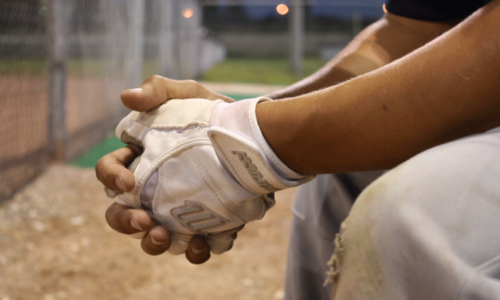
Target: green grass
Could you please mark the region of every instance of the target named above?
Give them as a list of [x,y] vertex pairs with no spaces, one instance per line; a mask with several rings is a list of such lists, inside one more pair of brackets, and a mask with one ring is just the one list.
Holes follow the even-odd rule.
[[12,75],[27,75],[38,76],[45,75],[47,71],[45,59],[33,59],[11,58],[5,59],[0,59],[0,74],[3,75],[7,74]]
[[[215,66],[201,76],[199,79],[208,81],[229,82],[257,83],[266,84],[279,84],[288,85],[293,83],[300,79],[295,77],[290,68],[288,59],[282,58],[228,58],[227,60]],[[0,74],[19,75],[31,75],[38,76],[47,74],[47,64],[45,59],[39,59],[8,58],[6,59],[0,59]],[[82,77],[97,77],[102,75],[107,63],[104,59],[84,59],[75,58],[69,60],[67,66],[69,76]],[[313,73],[327,62],[318,58],[306,58],[304,62],[304,77]],[[143,64],[143,79],[157,72],[157,62],[154,60],[146,59]],[[123,63],[119,63],[116,72],[123,72]]]
[[[271,58],[230,58],[225,61],[215,66],[201,76],[200,79],[207,81],[232,82],[271,84],[279,84],[288,85],[293,83],[300,79],[295,77],[290,68],[288,59],[280,58],[275,59]],[[318,58],[306,58],[304,62],[304,77],[313,73],[323,66],[327,62]]]
[[86,153],[81,157],[69,163],[77,166],[93,168],[96,164],[99,159],[105,155],[116,150],[125,146],[125,144],[119,140],[116,136],[111,136],[113,137],[108,138],[99,144],[94,147]]
[[260,95],[250,94],[224,94],[227,96],[232,98],[237,101],[241,100],[246,99],[257,97]]

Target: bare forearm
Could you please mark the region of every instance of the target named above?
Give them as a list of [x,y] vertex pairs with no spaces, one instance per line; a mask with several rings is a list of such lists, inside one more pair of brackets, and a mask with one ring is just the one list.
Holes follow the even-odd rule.
[[428,148],[463,136],[484,131],[500,125],[500,61],[499,57],[500,41],[500,1],[496,0],[442,36],[407,56],[384,67],[339,85],[287,100],[263,103],[257,106],[257,116],[262,132],[278,156],[295,171],[306,174],[333,173],[351,171],[389,168]]
[[405,18],[388,14],[381,19],[365,29],[334,58],[314,74],[288,87],[267,96],[273,99],[281,99],[305,94],[335,85],[383,66],[395,60],[420,47],[452,27],[454,24],[422,21]]

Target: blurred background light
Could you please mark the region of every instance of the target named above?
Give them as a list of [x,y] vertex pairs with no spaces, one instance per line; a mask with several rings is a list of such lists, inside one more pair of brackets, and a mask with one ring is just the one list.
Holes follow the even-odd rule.
[[193,9],[189,8],[185,8],[187,9],[184,9],[182,13],[183,17],[188,19],[192,17],[194,12],[193,13]]
[[278,13],[278,14],[282,15],[286,15],[289,11],[289,9],[287,5],[283,4],[280,4],[276,6],[276,10]]

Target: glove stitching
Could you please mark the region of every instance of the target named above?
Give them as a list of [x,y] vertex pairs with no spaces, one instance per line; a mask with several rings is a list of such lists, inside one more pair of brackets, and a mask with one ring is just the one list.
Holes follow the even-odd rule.
[[198,127],[190,129],[186,129],[185,131],[181,133],[173,132],[164,132],[156,130],[155,131],[151,131],[151,135],[163,138],[172,137],[176,138],[180,136],[185,137],[186,137],[197,134],[198,133],[206,128],[206,126],[204,127]]
[[[148,112],[140,113],[130,117],[135,120],[135,121],[154,129],[185,129],[193,125],[204,126],[204,127],[209,126],[209,122],[211,111],[214,107],[224,101],[221,100],[208,101],[200,107],[191,107],[190,100],[196,100],[194,99],[189,99],[187,100],[182,100],[182,105],[180,107],[174,104],[170,105],[169,104],[161,105],[154,109]],[[191,115],[190,113],[186,113],[186,108],[195,109],[195,115]],[[176,123],[184,125],[168,125],[171,123]],[[173,117],[166,117],[170,114],[173,114]],[[171,100],[170,103],[180,100]]]
[[[244,218],[239,215],[239,212],[237,212],[237,207],[234,207],[234,206],[231,202],[226,199],[228,198],[222,199],[221,199],[220,195],[208,181],[206,177],[211,175],[207,173],[206,169],[199,165],[201,164],[201,163],[198,158],[193,157],[194,153],[190,150],[189,153],[199,171],[201,176],[205,182],[205,183],[212,192],[217,198],[218,201],[229,211],[236,215],[242,222],[247,223],[247,222]],[[210,177],[210,182],[214,183],[213,182],[213,179]],[[220,188],[215,184],[217,188],[218,188],[220,193]],[[225,196],[224,193],[222,196],[226,197]]]
[[158,157],[156,161],[147,168],[143,174],[136,187],[135,188],[136,190],[134,194],[134,199],[135,205],[140,207],[139,195],[143,185],[151,173],[153,169],[157,168],[157,166],[161,165],[165,160],[174,155],[183,149],[192,147],[196,145],[206,144],[211,145],[210,141],[206,138],[197,138],[199,139],[194,139],[177,146],[169,151]]
[[[227,198],[223,200],[224,199],[221,199],[220,195],[207,180],[207,176],[210,176],[202,166],[200,166],[201,163],[192,151],[190,148],[188,153],[189,153],[195,164],[198,169],[199,173],[203,179],[208,188],[209,188],[216,197],[221,204],[229,211],[236,215],[242,222],[247,223],[248,221],[241,217],[237,211],[235,211],[235,207],[230,207],[235,205],[229,202]],[[213,180],[211,177],[210,180],[213,184]],[[215,183],[214,185],[219,189],[220,189]],[[225,197],[224,193],[223,196]]]
[[[165,226],[170,230],[181,234],[181,231],[178,226],[175,225],[170,222],[163,216],[159,213],[159,202],[158,200],[160,192],[155,192],[155,199],[153,205],[154,206],[153,211],[155,218],[157,218],[160,223]],[[159,175],[158,182],[161,183],[164,177],[163,172],[161,168],[158,168],[159,172],[158,171]]]
[[184,130],[189,127],[194,126],[198,126],[205,127],[209,126],[208,122],[199,121],[191,122],[186,125],[182,126],[166,125],[159,125],[152,122],[140,120],[141,119],[138,119],[134,121],[152,129],[179,129]]
[[[197,156],[194,152],[192,154],[196,160],[200,165],[207,177],[209,177],[210,181],[215,185],[217,189],[222,195],[229,205],[233,206],[235,210],[242,210],[246,214],[254,214],[257,212],[262,210],[262,206],[257,209],[248,209],[242,205],[239,205],[235,203],[231,199],[224,191],[219,185],[217,182],[211,175],[207,170],[203,163]],[[241,212],[230,210],[234,213],[239,213]]]
[[152,126],[151,128],[156,129],[182,129],[184,130],[188,128],[189,127],[194,126],[207,127],[209,124],[206,122],[191,122],[186,125],[182,126],[177,126],[159,125],[157,124]]

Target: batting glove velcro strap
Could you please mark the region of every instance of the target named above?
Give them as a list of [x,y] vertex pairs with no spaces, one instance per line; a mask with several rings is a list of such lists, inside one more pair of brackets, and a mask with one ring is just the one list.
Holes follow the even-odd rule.
[[258,125],[255,111],[258,103],[272,100],[261,97],[242,101],[235,103],[221,103],[215,107],[210,120],[210,127],[208,134],[216,150],[219,157],[232,174],[245,189],[253,193],[262,195],[300,185],[313,179],[315,176],[303,176],[290,169],[278,158],[266,141]]

